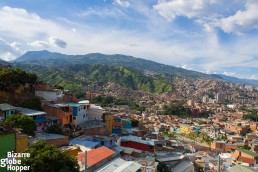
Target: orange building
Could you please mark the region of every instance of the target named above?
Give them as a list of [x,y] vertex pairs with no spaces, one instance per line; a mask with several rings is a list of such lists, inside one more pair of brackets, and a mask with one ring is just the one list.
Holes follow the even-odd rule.
[[228,130],[229,130],[240,135],[243,135],[247,133],[249,129],[249,126],[243,126],[240,124],[232,124],[234,125],[230,124],[226,124],[228,125],[225,125],[225,129]]
[[[87,167],[88,171],[94,171],[98,168],[105,164],[108,161],[112,160],[112,156],[116,153],[114,151],[104,146],[101,147],[96,149],[93,149],[89,151],[87,151]],[[82,153],[77,156],[77,160],[79,161],[79,166],[80,164],[81,169],[83,169],[82,171],[84,171],[84,166],[83,164],[85,163],[85,153]]]
[[251,131],[256,132],[258,128],[258,122],[254,122],[250,124],[250,127]]
[[71,123],[72,123],[72,107],[69,106],[65,104],[49,104],[51,105],[44,106],[43,109],[47,114],[47,115],[54,116],[58,118],[59,118],[59,124],[63,126],[64,125]]
[[258,154],[254,152],[244,149],[237,149],[236,151],[231,153],[231,157],[237,159],[237,161],[245,163],[247,163],[251,166],[257,163],[255,162],[258,162]]
[[223,152],[225,151],[226,147],[226,143],[223,141],[214,141],[216,142],[212,142],[211,145],[211,149],[216,150]]

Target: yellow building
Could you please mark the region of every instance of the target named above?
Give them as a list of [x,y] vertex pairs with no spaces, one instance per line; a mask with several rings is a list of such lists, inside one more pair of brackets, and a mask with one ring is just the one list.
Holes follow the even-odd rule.
[[185,124],[181,124],[180,127],[180,133],[186,133],[187,134],[191,132],[192,131],[192,127],[189,125]]
[[113,125],[113,119],[114,121],[113,115],[109,114],[106,114],[105,117],[106,129],[107,131],[112,133]]
[[16,134],[16,152],[19,153],[23,152],[28,146],[29,142],[29,136],[25,134],[21,134],[20,133]]
[[76,157],[77,156],[79,151],[79,147],[75,146],[64,146],[58,149],[60,149],[60,150],[70,156]]

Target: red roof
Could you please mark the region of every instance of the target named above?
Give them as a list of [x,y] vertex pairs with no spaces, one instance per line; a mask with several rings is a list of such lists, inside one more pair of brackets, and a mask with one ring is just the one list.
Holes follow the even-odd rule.
[[[87,151],[87,166],[90,167],[107,158],[108,157],[109,157],[115,153],[114,151],[104,146],[101,147],[96,149],[93,149],[89,151]],[[82,153],[78,155],[77,158],[78,161],[82,161],[85,162],[85,153]]]
[[255,159],[246,158],[246,157],[239,156],[238,160],[237,158],[238,161],[246,163],[251,164],[255,163]]

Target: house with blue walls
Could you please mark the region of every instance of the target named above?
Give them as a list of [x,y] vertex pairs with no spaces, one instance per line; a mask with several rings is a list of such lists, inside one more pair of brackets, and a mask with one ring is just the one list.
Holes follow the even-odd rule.
[[88,120],[87,107],[85,104],[71,103],[67,103],[68,106],[72,107],[72,115],[73,117],[72,122],[76,127],[79,124],[81,124],[87,121]]
[[35,110],[26,108],[18,107],[16,109],[17,113],[23,114],[28,116],[34,119],[34,121],[37,126],[37,131],[41,131],[46,129],[47,125],[46,112],[42,111]]
[[108,136],[104,136],[97,135],[93,136],[93,141],[96,142],[97,142],[101,145],[99,146],[104,146],[109,148],[115,146],[116,146],[116,141],[117,141],[116,137]]

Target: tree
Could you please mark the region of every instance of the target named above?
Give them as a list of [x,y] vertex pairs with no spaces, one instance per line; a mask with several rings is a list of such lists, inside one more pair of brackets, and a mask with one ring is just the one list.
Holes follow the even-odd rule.
[[29,135],[33,136],[35,135],[34,131],[36,130],[36,125],[33,118],[30,117],[26,115],[22,114],[14,114],[16,115],[12,115],[8,117],[4,120],[3,124],[8,125],[9,125],[14,128],[19,128],[23,129],[22,132]]
[[168,167],[165,163],[161,162],[160,161],[157,167],[157,171],[160,172],[169,172],[170,171]]
[[21,107],[30,108],[28,109],[42,110],[41,105],[41,103],[40,98],[36,97],[34,97],[26,101],[21,104]]
[[248,114],[244,116],[244,119],[249,119],[253,121],[258,121],[258,110],[256,109],[252,110],[251,110]]
[[133,127],[138,127],[139,121],[135,119],[131,119],[132,128]]
[[39,141],[30,146],[29,148],[25,150],[25,153],[30,153],[30,157],[28,158],[22,158],[21,161],[23,166],[30,166],[30,171],[33,172],[79,172],[79,166],[76,159],[64,153],[57,149],[52,145],[48,145],[44,142],[43,141]]
[[17,88],[21,86],[26,84],[26,83],[30,85],[31,88],[35,84],[37,80],[37,76],[34,74],[28,73],[20,69],[18,69],[4,68],[4,69],[0,71],[0,90],[7,91],[13,91]]
[[246,145],[244,145],[240,148],[244,149],[249,150],[251,149],[251,147],[245,144]]
[[53,124],[53,125],[48,127],[47,129],[47,133],[58,134],[62,134],[60,135],[64,134],[63,131],[62,127],[58,124]]

